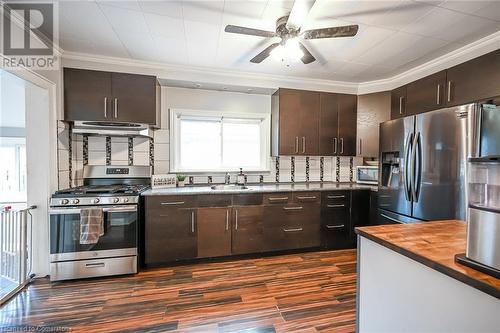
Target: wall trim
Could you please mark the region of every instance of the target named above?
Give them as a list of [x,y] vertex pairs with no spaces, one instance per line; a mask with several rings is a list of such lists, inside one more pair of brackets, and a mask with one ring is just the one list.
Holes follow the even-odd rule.
[[103,69],[155,75],[162,79],[185,80],[226,84],[228,81],[232,84],[253,87],[276,89],[280,87],[315,90],[341,93],[364,94],[390,90],[439,71],[449,68],[500,48],[500,31],[494,33],[406,71],[388,78],[360,83],[309,78],[305,77],[295,77],[220,69],[137,60],[64,51],[62,55],[63,65],[89,69]]

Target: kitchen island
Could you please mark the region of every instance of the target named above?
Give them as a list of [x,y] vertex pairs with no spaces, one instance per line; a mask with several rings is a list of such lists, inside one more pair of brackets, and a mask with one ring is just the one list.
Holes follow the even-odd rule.
[[500,280],[455,262],[455,255],[466,251],[466,223],[461,221],[439,221],[432,222],[365,227],[355,228],[358,235],[358,265],[357,320],[358,332],[498,332],[500,325]]

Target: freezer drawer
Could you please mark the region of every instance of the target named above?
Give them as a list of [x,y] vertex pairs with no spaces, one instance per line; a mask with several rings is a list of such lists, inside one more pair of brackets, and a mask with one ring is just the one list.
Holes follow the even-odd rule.
[[407,216],[394,213],[394,212],[387,211],[382,209],[378,210],[377,218],[377,222],[375,222],[379,225],[394,224],[407,224],[412,223],[425,222],[424,221]]

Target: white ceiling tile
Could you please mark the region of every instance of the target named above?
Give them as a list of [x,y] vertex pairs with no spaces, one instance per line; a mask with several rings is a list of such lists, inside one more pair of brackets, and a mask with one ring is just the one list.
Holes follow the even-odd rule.
[[220,24],[222,20],[222,17],[224,5],[224,1],[214,0],[210,1],[183,1],[183,15],[184,19],[192,21],[201,22],[212,24]]
[[186,41],[189,61],[193,64],[197,64],[205,66],[213,64],[216,56],[220,30],[217,25],[194,21],[185,20]]
[[[423,56],[429,53],[432,53],[448,44],[448,42],[441,40],[433,38],[427,37],[420,37],[411,35],[407,35],[408,39],[413,40],[413,46],[402,49],[397,53],[385,59],[383,63],[376,63],[380,66],[384,66],[394,68],[398,68],[418,59]],[[387,66],[386,63],[390,64],[390,66]]]
[[127,31],[128,32],[119,32],[118,34],[120,39],[124,45],[131,57],[138,60],[155,61],[157,60],[157,50],[154,41],[149,33],[139,33]]
[[141,10],[139,4],[136,0],[118,1],[101,0],[97,0],[97,3],[124,9],[139,11]]
[[229,0],[224,3],[224,15],[236,15],[243,18],[247,18],[260,19],[262,16],[268,4],[268,0],[250,0],[252,1],[244,0]]
[[267,19],[271,19],[275,21],[279,18],[283,16],[289,15],[291,10],[293,6],[293,1],[270,0],[269,1],[267,5],[262,14],[262,18]]
[[169,38],[162,35],[153,34],[152,38],[155,44],[157,52],[158,62],[186,64],[188,63],[188,55],[187,50],[186,43],[184,39],[173,38]]
[[144,16],[142,12],[135,11],[101,4],[100,7],[103,12],[109,20],[115,31],[123,32],[128,31],[136,33],[145,33],[149,32],[148,28],[144,19]]
[[144,17],[149,28],[151,33],[158,34],[168,37],[180,38],[184,39],[184,23],[182,19],[148,13],[144,13]]
[[463,21],[464,25],[466,25],[467,15],[454,11],[438,7],[436,7],[425,15],[403,28],[401,30],[408,33],[418,34],[417,35],[434,37],[438,35],[443,31],[449,28],[450,24],[454,24],[456,22]]
[[445,8],[457,11],[464,13],[473,13],[489,5],[490,4],[499,1],[483,1],[479,0],[471,1],[467,1],[459,0],[461,1],[453,0],[448,0],[443,2],[438,6]]
[[500,1],[493,1],[492,3],[486,6],[479,9],[472,14],[477,15],[482,17],[487,18],[494,20],[499,21],[500,21]]
[[168,16],[176,18],[183,18],[182,7],[182,1],[146,1],[140,0],[139,4],[143,12],[151,13],[159,15]]
[[468,16],[466,25],[463,21],[457,21],[449,25],[448,28],[441,31],[435,36],[449,41],[464,42],[469,42],[500,30],[500,22],[494,21],[472,16]]
[[416,2],[408,0],[402,0],[397,6],[373,20],[372,24],[375,25],[382,26],[389,29],[399,30],[405,26],[410,22],[414,21],[419,18],[423,16],[432,10],[434,6],[421,2]]

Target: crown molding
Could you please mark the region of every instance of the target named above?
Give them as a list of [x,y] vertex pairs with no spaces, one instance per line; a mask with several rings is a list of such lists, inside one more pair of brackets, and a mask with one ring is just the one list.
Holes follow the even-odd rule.
[[281,87],[343,93],[359,94],[358,95],[390,90],[439,71],[449,68],[500,48],[500,31],[494,33],[404,72],[385,79],[358,83],[354,82],[337,81],[302,77],[296,77],[210,68],[206,67],[179,65],[167,63],[147,61],[72,52],[62,50],[62,66],[101,70],[111,70],[119,72],[126,72],[155,75],[163,79],[180,80],[198,82],[208,82],[222,84],[228,84],[273,89]]
[[359,83],[358,88],[358,94],[363,94],[391,90],[429,75],[449,68],[465,62],[500,48],[500,30],[494,33],[450,52],[392,77],[385,79]]

